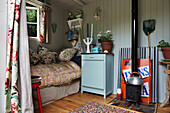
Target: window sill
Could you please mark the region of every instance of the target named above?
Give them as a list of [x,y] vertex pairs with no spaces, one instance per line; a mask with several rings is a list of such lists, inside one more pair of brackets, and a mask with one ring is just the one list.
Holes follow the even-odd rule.
[[40,41],[37,37],[29,37],[29,40],[33,40]]

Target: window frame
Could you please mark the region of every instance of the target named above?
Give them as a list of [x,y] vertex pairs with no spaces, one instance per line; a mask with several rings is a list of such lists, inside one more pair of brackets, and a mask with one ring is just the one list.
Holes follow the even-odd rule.
[[[39,19],[40,16],[39,9],[40,11],[39,7],[33,6],[34,7],[29,6],[26,6],[26,9],[30,9],[37,10],[37,22],[36,23],[34,22],[27,22],[27,24],[37,24],[37,37],[28,36],[30,40],[31,39],[35,39],[40,40],[40,17]],[[27,25],[27,27],[28,27],[28,26]]]

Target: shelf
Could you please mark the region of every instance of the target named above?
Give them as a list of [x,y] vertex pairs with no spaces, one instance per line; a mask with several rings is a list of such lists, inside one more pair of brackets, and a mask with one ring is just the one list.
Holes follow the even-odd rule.
[[75,19],[67,21],[68,22],[76,22],[84,20],[80,18],[76,18],[78,19]]
[[[73,28],[81,28],[82,26],[83,19],[79,18],[78,18],[76,19],[75,19],[67,21],[70,29]],[[71,25],[74,23],[79,23],[76,25]]]
[[37,0],[26,0],[26,2],[30,4],[38,7],[47,6],[51,8],[51,6],[50,5]]

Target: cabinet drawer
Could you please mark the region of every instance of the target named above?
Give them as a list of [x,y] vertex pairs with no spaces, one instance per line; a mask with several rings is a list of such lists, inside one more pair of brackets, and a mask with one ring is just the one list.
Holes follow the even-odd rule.
[[97,55],[94,54],[90,55],[92,54],[88,55],[82,55],[82,60],[94,60],[92,61],[97,60],[104,60],[104,55],[103,54],[99,55],[95,54]]

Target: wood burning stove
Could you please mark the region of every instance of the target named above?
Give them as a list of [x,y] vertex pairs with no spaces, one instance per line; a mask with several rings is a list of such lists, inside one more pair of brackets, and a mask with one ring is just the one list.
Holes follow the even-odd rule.
[[143,80],[137,76],[141,76],[140,75],[138,72],[138,61],[137,63],[138,59],[137,54],[138,38],[138,0],[132,0],[132,71],[131,75],[128,79],[128,82],[126,84],[126,97],[125,106],[127,102],[133,103],[134,104],[138,107],[139,107],[139,103],[141,99],[141,85],[143,84]]
[[143,84],[143,80],[137,76],[132,77],[132,75],[136,74],[140,75],[141,78],[141,75],[137,72],[132,72],[131,77],[128,78],[128,82],[126,84],[126,99],[125,106],[127,102],[135,103],[137,107],[139,107],[139,103],[141,100],[141,85]]
[[141,92],[140,88],[141,90],[141,85],[136,85],[126,84],[126,100],[125,105],[127,101],[128,102],[135,103],[137,107],[139,107],[139,103],[141,100]]

